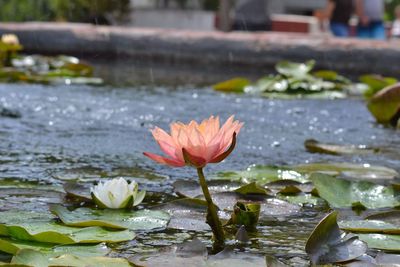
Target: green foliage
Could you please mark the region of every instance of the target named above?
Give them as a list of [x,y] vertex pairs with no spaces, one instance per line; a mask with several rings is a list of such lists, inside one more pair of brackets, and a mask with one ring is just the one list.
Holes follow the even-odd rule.
[[386,0],[386,19],[390,21],[394,20],[395,18],[394,13],[394,9],[395,11],[396,6],[400,5],[400,0]]
[[115,19],[123,19],[129,10],[129,0],[2,0],[0,12],[0,19],[3,21],[66,21],[79,22],[92,22],[100,24],[107,24],[106,17],[111,14],[115,15]]

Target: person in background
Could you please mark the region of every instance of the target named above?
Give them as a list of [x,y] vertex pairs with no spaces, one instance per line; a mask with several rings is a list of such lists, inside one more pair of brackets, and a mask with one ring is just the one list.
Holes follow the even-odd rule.
[[353,0],[329,0],[325,12],[325,16],[330,22],[330,29],[333,34],[338,37],[348,37],[350,34],[350,28],[349,23],[351,16],[353,12]]
[[385,9],[385,5],[384,0],[356,0],[356,13],[359,19],[359,23],[357,29],[357,36],[360,38],[369,39],[367,38],[382,40],[386,39],[386,35],[384,23],[383,21]]
[[392,27],[391,34],[392,38],[400,38],[400,5],[398,5],[395,9],[395,20]]
[[235,4],[235,10],[234,19],[232,27],[233,30],[244,31],[266,31],[271,30],[271,23],[268,4],[268,0],[237,0]]

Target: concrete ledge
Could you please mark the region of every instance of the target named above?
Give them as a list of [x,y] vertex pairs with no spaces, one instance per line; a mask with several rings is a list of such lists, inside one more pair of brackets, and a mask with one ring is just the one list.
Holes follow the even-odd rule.
[[240,33],[198,32],[175,30],[114,27],[108,27],[83,24],[61,23],[0,23],[0,34],[7,33],[13,33],[17,34],[28,53],[56,54],[69,54],[84,57],[93,57],[97,58],[110,57],[124,59],[140,59],[157,60],[169,63],[184,63],[208,65],[230,66],[258,70],[272,67],[278,61],[283,59],[301,61],[316,59],[319,68],[327,68],[341,71],[343,73],[359,74],[364,73],[378,73],[397,76],[400,72],[400,41],[368,41],[353,39],[340,39],[324,36],[313,36],[301,34],[277,33]]

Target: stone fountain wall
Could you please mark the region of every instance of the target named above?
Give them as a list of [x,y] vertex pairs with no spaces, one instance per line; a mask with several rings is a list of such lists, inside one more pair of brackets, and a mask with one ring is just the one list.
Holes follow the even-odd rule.
[[7,33],[13,33],[17,34],[27,53],[56,54],[69,54],[89,58],[95,58],[136,59],[157,61],[178,64],[185,63],[208,66],[234,66],[238,68],[250,69],[271,68],[279,60],[305,61],[311,59],[316,59],[318,68],[327,68],[353,74],[372,73],[398,76],[400,72],[400,41],[369,41],[354,39],[339,39],[323,35],[314,36],[305,34],[281,33],[272,32],[268,33],[246,33],[198,32],[179,30],[95,26],[86,24],[60,23],[0,23],[0,34]]

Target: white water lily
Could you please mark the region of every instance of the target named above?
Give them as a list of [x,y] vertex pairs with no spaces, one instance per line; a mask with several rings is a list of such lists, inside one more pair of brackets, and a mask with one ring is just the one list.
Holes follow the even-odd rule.
[[91,188],[91,192],[92,198],[97,205],[101,208],[120,209],[124,208],[128,208],[140,204],[143,200],[145,196],[146,192],[144,191],[138,192],[138,184],[133,181],[129,183],[123,178],[117,178],[105,182],[101,182],[97,185]]
[[3,34],[1,37],[1,42],[2,42],[9,45],[18,45],[20,44],[19,41],[18,37],[14,34]]

